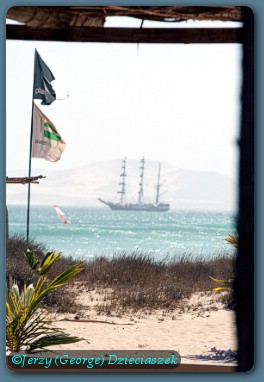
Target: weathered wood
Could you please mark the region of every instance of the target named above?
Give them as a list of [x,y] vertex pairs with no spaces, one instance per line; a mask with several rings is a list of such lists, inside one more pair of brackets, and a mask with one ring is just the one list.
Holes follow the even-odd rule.
[[7,243],[9,236],[9,227],[8,214],[8,210],[6,205],[6,243]]
[[58,27],[59,25],[64,27],[69,26],[103,26],[106,18],[110,16],[129,17],[137,18],[143,20],[147,20],[169,22],[177,22],[188,20],[211,20],[234,21],[242,21],[243,17],[243,13],[241,7],[233,6],[163,6],[151,7],[145,6],[141,7],[137,6],[15,6],[8,9],[7,14],[7,18],[17,21],[30,26]]
[[8,24],[6,28],[6,38],[12,40],[56,41],[73,42],[95,42],[118,43],[205,43],[241,43],[241,32],[242,28],[157,28],[118,28],[84,27],[47,28],[33,27],[22,25],[16,25]]
[[6,177],[6,183],[11,184],[20,184],[39,183],[38,180],[41,179],[45,178],[45,176],[39,175],[41,176],[27,177],[15,177],[9,178],[11,177]]

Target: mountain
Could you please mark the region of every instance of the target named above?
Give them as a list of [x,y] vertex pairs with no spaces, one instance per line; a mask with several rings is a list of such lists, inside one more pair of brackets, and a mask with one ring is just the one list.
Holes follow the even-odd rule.
[[[107,200],[116,202],[119,179],[121,168],[121,160],[95,162],[78,168],[64,171],[35,170],[31,175],[45,175],[46,179],[41,179],[38,184],[31,184],[31,204],[48,205],[69,205],[86,206],[108,208],[98,201],[98,197]],[[236,210],[236,201],[237,183],[230,178],[216,172],[187,170],[162,162],[161,173],[161,193],[165,192],[161,197],[161,202],[169,202],[172,209],[209,210]],[[126,197],[126,202],[136,202],[139,188],[139,161],[133,160],[127,160]],[[155,186],[157,182],[158,162],[146,160],[144,176],[144,194],[145,202],[154,202],[155,196]],[[7,204],[27,204],[27,186],[18,184],[7,184]],[[11,171],[6,176],[13,177],[26,176],[21,171]]]

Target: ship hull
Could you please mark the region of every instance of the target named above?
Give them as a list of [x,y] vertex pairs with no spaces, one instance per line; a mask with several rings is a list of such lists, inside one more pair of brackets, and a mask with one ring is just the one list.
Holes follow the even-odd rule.
[[165,212],[169,210],[170,209],[170,205],[165,203],[161,203],[156,205],[154,204],[122,204],[124,205],[117,203],[107,202],[99,198],[99,202],[100,201],[108,206],[111,210],[116,211],[148,211]]
[[167,205],[160,205],[144,204],[140,205],[134,204],[128,205],[124,205],[108,204],[108,206],[112,209],[110,210],[121,211],[152,211],[165,212],[169,210],[169,206]]

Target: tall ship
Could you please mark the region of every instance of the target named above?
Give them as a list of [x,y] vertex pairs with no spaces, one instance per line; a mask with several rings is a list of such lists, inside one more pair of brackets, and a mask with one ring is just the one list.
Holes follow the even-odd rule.
[[159,163],[158,171],[158,175],[156,189],[155,203],[144,203],[144,177],[145,161],[144,156],[141,160],[139,169],[140,173],[139,177],[140,177],[139,185],[138,198],[136,203],[125,203],[126,185],[126,156],[122,161],[121,171],[119,184],[120,188],[118,192],[119,197],[119,201],[117,203],[106,201],[100,198],[97,199],[104,204],[110,207],[111,210],[122,211],[153,211],[164,212],[170,210],[170,204],[166,203],[161,203],[160,200],[161,193],[160,192],[161,187],[160,180],[161,167],[161,163]]

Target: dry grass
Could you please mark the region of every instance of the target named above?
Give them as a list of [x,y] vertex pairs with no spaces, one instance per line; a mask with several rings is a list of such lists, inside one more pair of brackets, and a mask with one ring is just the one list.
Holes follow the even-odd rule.
[[[228,279],[234,277],[234,270],[235,260],[233,256],[225,255],[212,260],[198,259],[192,259],[185,257],[178,259],[176,257],[167,262],[156,262],[148,256],[134,252],[129,254],[124,253],[111,259],[101,258],[97,259],[86,264],[84,272],[79,275],[78,280],[82,280],[85,284],[88,290],[99,288],[104,288],[106,297],[97,303],[97,312],[110,315],[113,312],[121,314],[127,311],[134,312],[141,310],[146,311],[161,309],[169,311],[177,308],[183,299],[188,299],[194,292],[205,292],[210,291],[215,287],[215,283],[208,277],[212,275],[218,278]],[[230,302],[230,298],[225,295],[225,301],[226,305]],[[222,294],[219,294],[219,298],[222,298]]]
[[[86,290],[101,289],[101,299],[95,305],[97,312],[109,315],[114,313],[121,315],[127,312],[143,311],[147,312],[158,309],[169,311],[179,307],[183,300],[190,297],[193,293],[210,291],[215,287],[215,283],[211,280],[209,276],[226,279],[234,278],[235,256],[225,255],[209,260],[184,256],[180,258],[175,257],[163,262],[155,262],[150,256],[137,252],[117,254],[109,260],[103,257],[85,263],[84,271],[77,275],[72,282],[77,281],[82,283]],[[16,236],[9,239],[7,246],[7,277],[12,277],[17,280],[21,287],[24,282],[31,283],[34,278],[24,258],[23,254],[27,247],[25,238]],[[45,302],[46,306],[52,307],[61,312],[70,312],[74,313],[80,308],[74,303],[76,295],[70,282],[69,287],[60,288]],[[76,262],[73,258],[61,257],[57,264],[56,269],[49,274],[51,278]],[[35,250],[38,257],[42,258],[46,252],[42,245],[31,241],[28,247]],[[219,298],[228,306],[231,302],[232,296],[219,294]]]

